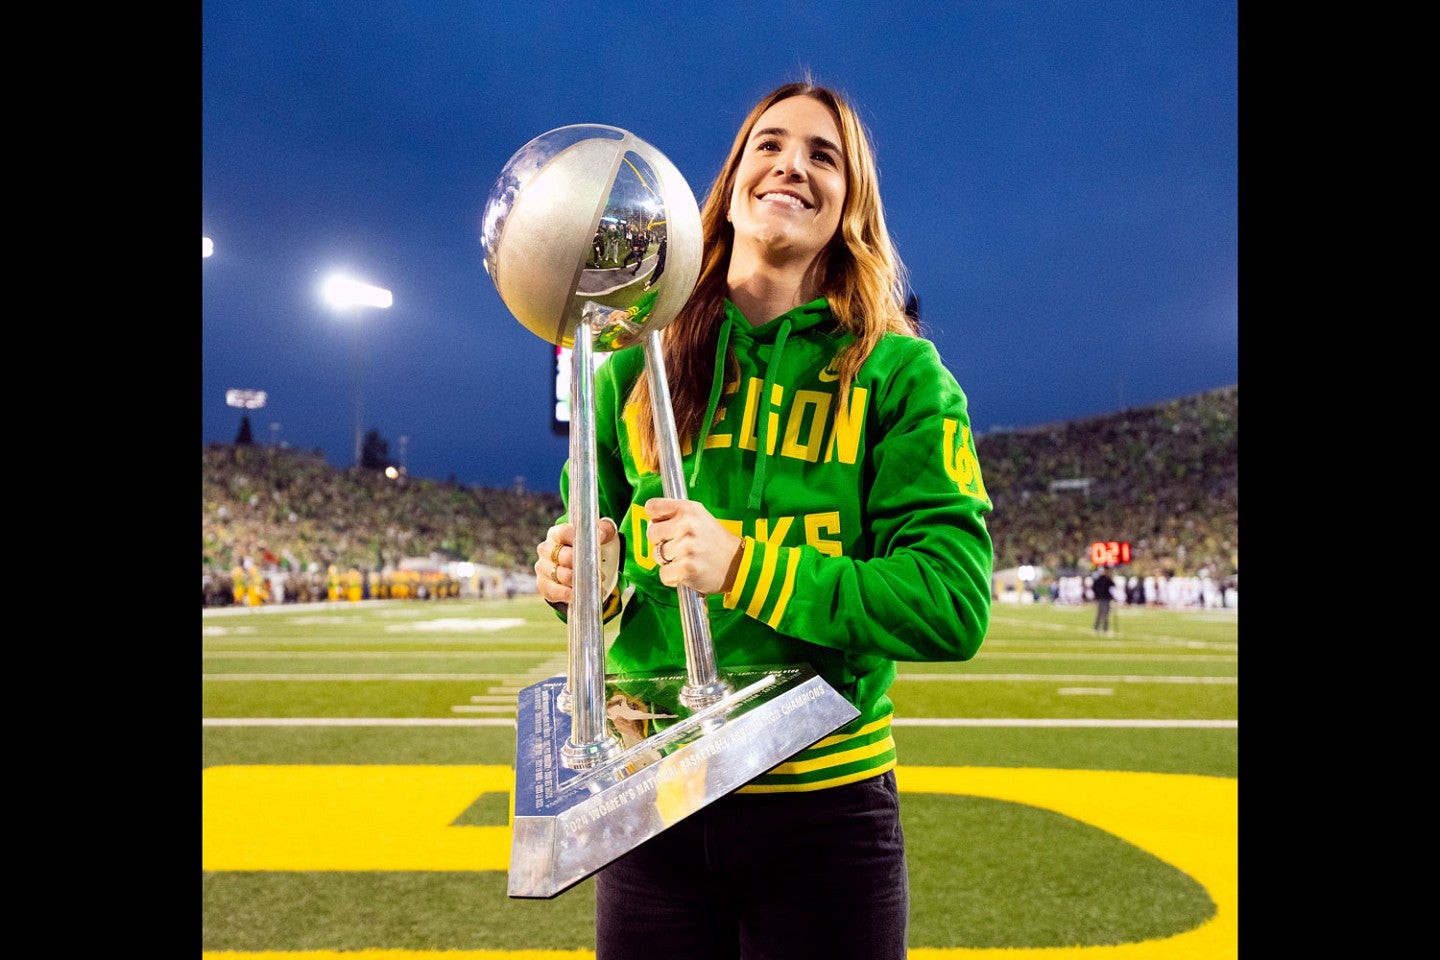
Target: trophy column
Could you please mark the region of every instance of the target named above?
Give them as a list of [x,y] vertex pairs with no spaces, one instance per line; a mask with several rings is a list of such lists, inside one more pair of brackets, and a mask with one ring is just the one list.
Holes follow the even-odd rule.
[[574,581],[567,623],[569,648],[567,705],[572,717],[571,733],[561,751],[562,762],[570,769],[584,770],[613,758],[620,750],[619,741],[606,732],[604,712],[604,645],[598,533],[599,510],[595,463],[596,449],[592,358],[595,333],[586,315],[576,325],[572,354],[570,450],[570,516],[576,530],[574,545]]
[[[718,677],[704,599],[692,589],[683,585],[678,587],[683,633],[685,640],[688,682],[680,691],[681,702],[692,709],[699,709],[717,702],[730,692],[730,687]],[[682,463],[660,339],[659,330],[647,333],[644,342],[646,371],[650,387],[664,493],[672,499],[685,499],[686,493]]]

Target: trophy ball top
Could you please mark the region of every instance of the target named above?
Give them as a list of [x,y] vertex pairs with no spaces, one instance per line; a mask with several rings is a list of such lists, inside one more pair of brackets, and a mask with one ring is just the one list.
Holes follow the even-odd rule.
[[691,294],[698,279],[702,246],[700,216],[695,196],[677,168],[658,149],[625,129],[599,124],[577,124],[553,129],[532,139],[510,157],[491,190],[483,212],[480,234],[484,268],[505,305],[521,324],[547,342],[572,347],[578,326],[588,324],[596,350],[614,350],[632,345],[672,321]]

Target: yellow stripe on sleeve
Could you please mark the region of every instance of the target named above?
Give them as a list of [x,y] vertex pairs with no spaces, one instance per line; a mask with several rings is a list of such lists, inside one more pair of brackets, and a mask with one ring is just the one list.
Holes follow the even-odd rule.
[[742,555],[732,587],[724,596],[723,601],[724,608],[733,609],[737,604],[744,587],[752,562],[756,541],[751,537],[745,537]]
[[765,622],[773,628],[777,628],[792,594],[800,557],[800,551],[798,547],[786,548],[787,562],[784,581],[780,594],[770,618]]
[[782,550],[778,549],[767,549],[759,579],[754,595],[746,611],[746,615],[758,619],[768,596],[772,584],[777,563]]

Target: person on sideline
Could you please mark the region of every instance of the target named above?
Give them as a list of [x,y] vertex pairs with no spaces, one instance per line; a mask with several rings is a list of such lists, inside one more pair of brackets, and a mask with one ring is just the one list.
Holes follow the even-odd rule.
[[[601,546],[620,536],[623,576],[603,608],[613,618],[627,585],[632,589],[607,656],[606,672],[683,671],[687,662],[676,587],[684,584],[705,598],[718,668],[806,662],[861,711],[856,720],[617,858],[595,874],[597,960],[625,960],[662,954],[669,960],[800,958],[906,960],[910,886],[896,788],[890,688],[898,661],[965,661],[976,655],[990,623],[993,548],[985,517],[992,509],[976,457],[966,395],[905,309],[905,273],[886,228],[869,132],[841,92],[808,83],[786,83],[763,97],[746,116],[701,210],[704,258],[694,294],[660,334],[688,490],[683,500],[664,496],[642,346],[615,351],[599,369],[594,389]],[[567,510],[538,546],[534,568],[539,594],[565,617],[575,577],[568,462],[560,474]]]
[[646,231],[637,229],[631,233],[629,252],[621,265],[622,268],[631,263],[633,258],[635,265],[632,269],[632,275],[636,274],[643,263],[649,244],[649,237]]
[[1112,590],[1116,584],[1103,566],[1092,580],[1092,590],[1097,606],[1093,629],[1096,634],[1108,634],[1110,630],[1110,610],[1113,597]]
[[605,248],[605,237],[601,228],[598,227],[592,239],[591,260],[593,261],[592,267],[598,269],[603,265]]
[[665,269],[668,245],[668,234],[661,236],[657,250],[656,263],[644,286],[647,291],[657,283]]

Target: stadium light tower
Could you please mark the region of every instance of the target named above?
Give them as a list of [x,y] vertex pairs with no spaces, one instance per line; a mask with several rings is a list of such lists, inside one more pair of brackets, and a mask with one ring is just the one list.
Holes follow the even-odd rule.
[[[245,410],[257,410],[263,408],[267,401],[267,392],[262,390],[232,388],[226,390],[225,397],[227,405]],[[241,434],[237,434],[237,440]]]
[[[328,275],[322,283],[321,290],[322,298],[342,317],[358,313],[358,307],[388,309],[393,303],[393,294],[388,290],[339,273]],[[362,343],[358,322],[353,337],[354,395],[354,466],[359,467],[362,461]]]

